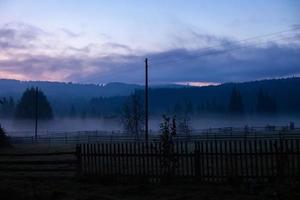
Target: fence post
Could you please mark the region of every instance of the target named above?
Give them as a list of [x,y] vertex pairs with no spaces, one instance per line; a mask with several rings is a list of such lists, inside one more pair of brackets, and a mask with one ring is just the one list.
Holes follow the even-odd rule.
[[77,160],[77,176],[80,176],[82,173],[82,158],[81,149],[81,145],[77,145],[76,148],[76,152],[75,152]]
[[194,151],[195,160],[195,173],[196,179],[199,179],[201,173],[200,172],[200,158],[199,160],[200,156],[199,143],[197,142],[194,143],[195,147],[195,153]]

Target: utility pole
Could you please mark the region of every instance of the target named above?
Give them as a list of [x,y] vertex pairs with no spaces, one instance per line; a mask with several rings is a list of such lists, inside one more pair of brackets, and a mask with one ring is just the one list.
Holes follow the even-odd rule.
[[149,59],[145,58],[145,141],[148,142],[148,60]]
[[35,94],[35,139],[37,142],[37,135],[38,137],[37,133],[38,119],[38,87],[36,87]]

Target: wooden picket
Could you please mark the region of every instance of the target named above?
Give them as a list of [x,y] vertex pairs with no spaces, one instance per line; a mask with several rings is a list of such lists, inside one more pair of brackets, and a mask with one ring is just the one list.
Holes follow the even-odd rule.
[[261,139],[247,139],[225,140],[202,140],[191,142],[174,142],[168,155],[164,154],[161,143],[155,142],[125,142],[107,143],[85,144],[78,145],[80,154],[79,157],[81,174],[87,176],[99,177],[103,176],[114,177],[144,177],[161,179],[165,177],[193,179],[199,181],[205,182],[244,181],[255,180],[263,182],[267,181],[283,179],[290,180],[299,180],[300,176],[300,139]]

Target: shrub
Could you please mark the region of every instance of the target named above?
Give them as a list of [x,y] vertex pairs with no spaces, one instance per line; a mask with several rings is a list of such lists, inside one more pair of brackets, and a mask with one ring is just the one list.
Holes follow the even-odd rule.
[[11,146],[10,144],[7,136],[4,129],[3,129],[1,125],[0,126],[0,148],[6,147],[10,147]]
[[174,174],[177,167],[177,159],[174,153],[174,146],[173,139],[176,135],[176,120],[174,116],[172,119],[164,115],[163,116],[163,121],[160,125],[161,133],[161,147],[162,147],[161,151],[163,156],[162,155],[161,162],[161,168],[162,172],[165,176],[166,179],[163,181],[170,181],[170,179]]

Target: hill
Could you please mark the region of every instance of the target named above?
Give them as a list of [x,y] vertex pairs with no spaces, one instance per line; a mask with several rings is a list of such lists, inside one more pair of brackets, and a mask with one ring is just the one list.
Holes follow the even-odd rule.
[[[225,83],[217,86],[191,87],[173,85],[157,86],[153,86],[149,91],[149,98],[150,114],[155,115],[160,115],[163,113],[167,113],[171,114],[183,112],[185,110],[193,114],[214,113],[223,113],[227,112],[231,92],[234,86],[240,91],[246,113],[255,113],[256,111],[259,90],[266,92],[276,103],[277,109],[277,113],[294,114],[300,114],[300,77],[290,78],[274,79],[237,83]],[[134,84],[128,84],[115,82],[104,85],[81,84],[54,82],[5,80],[0,80],[0,97],[7,97],[12,96],[17,102],[24,90],[29,87],[37,86],[47,95],[52,106],[56,116],[69,116],[72,109],[73,114],[76,109],[76,116],[87,117],[85,116],[100,117],[105,117],[120,116],[120,112],[125,102],[128,101],[128,96],[135,91],[141,96],[141,100],[143,100],[143,86]]]
[[48,96],[55,97],[59,97],[62,95],[71,97],[75,98],[80,97],[89,98],[97,96],[109,97],[110,96],[121,96],[128,95],[136,89],[142,88],[141,86],[134,84],[128,84],[116,82],[112,83],[109,83],[105,85],[85,84],[69,83],[59,82],[37,81],[23,81],[4,79],[0,79],[0,96],[7,96],[18,97],[24,92],[26,88],[33,87],[38,87],[45,92]]

